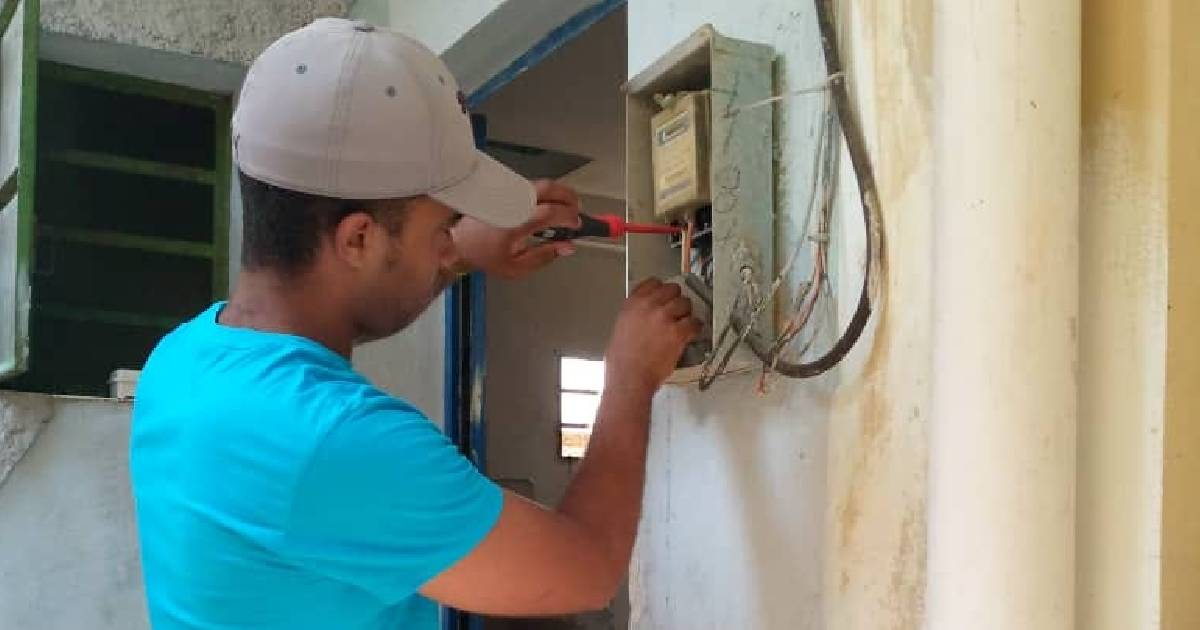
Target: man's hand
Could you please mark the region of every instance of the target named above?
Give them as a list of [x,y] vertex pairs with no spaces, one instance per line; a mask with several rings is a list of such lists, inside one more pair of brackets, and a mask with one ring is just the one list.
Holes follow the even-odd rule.
[[674,284],[665,284],[653,278],[637,285],[620,312],[606,355],[607,383],[616,388],[630,387],[641,390],[656,391],[672,373],[686,345],[702,331],[702,324],[691,317],[691,302],[683,296],[680,287]]
[[573,254],[576,248],[569,242],[546,243],[531,245],[527,242],[533,234],[549,227],[578,228],[580,205],[576,193],[566,185],[546,180],[535,182],[538,204],[532,218],[521,226],[510,229],[497,228],[466,216],[451,230],[461,263],[456,266],[478,269],[492,275],[507,279],[520,278],[546,266],[559,257]]

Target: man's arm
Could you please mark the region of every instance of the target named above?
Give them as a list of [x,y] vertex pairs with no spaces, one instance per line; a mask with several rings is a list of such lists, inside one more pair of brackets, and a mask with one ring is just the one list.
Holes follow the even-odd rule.
[[422,587],[422,594],[455,608],[488,614],[519,616],[550,615],[598,609],[608,604],[625,575],[636,533],[642,498],[651,400],[656,391],[670,374],[684,347],[699,331],[699,324],[690,317],[690,303],[680,296],[679,287],[652,280],[639,285],[624,306],[606,356],[606,385],[587,453],[561,504],[553,511],[507,492],[501,516],[493,530],[469,555]]

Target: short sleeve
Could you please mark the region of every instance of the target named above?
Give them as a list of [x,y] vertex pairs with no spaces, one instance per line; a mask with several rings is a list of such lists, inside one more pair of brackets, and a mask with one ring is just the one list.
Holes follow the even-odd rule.
[[285,541],[287,556],[309,570],[364,589],[386,602],[398,601],[415,593],[421,586],[468,554],[493,529],[502,508],[502,491],[477,470],[432,423],[410,406],[384,396],[349,413],[330,429],[312,455],[309,465],[298,481]]

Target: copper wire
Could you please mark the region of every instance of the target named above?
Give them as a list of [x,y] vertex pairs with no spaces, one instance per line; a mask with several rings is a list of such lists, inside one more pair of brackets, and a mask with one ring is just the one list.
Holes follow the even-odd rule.
[[685,276],[689,274],[691,270],[692,244],[694,235],[695,223],[694,217],[689,217],[687,221],[687,225],[682,237],[681,258],[681,274]]

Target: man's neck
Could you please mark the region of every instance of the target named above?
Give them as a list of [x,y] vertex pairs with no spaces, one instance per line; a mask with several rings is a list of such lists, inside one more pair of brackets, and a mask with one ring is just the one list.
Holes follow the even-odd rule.
[[302,336],[314,340],[346,358],[350,359],[356,335],[353,326],[339,310],[339,301],[325,292],[315,289],[311,277],[284,278],[272,271],[243,271],[239,276],[234,293],[219,317],[221,325]]

